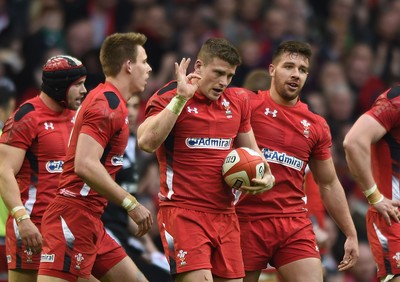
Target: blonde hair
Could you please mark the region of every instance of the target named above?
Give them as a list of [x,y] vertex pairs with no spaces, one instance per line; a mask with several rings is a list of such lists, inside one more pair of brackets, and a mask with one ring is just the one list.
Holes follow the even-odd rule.
[[104,41],[101,47],[100,54],[100,60],[104,74],[107,76],[116,76],[120,71],[123,64],[126,60],[130,60],[135,64],[138,52],[138,45],[143,46],[147,39],[146,35],[139,33],[130,32],[128,33],[115,33],[107,37]]

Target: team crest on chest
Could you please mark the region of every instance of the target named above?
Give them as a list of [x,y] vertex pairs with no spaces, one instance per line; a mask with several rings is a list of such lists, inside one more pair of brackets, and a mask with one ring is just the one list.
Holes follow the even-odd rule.
[[311,124],[306,120],[305,119],[301,121],[301,125],[302,124],[304,128],[303,135],[307,138],[309,138],[310,128]]
[[232,111],[230,109],[230,103],[225,99],[223,99],[222,105],[225,109],[226,117],[228,118],[232,118]]

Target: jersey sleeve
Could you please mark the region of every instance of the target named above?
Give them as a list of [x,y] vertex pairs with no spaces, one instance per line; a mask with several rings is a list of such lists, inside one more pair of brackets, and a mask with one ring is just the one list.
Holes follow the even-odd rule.
[[108,104],[105,100],[97,99],[83,114],[83,122],[79,133],[83,133],[87,134],[93,138],[104,148],[108,144],[111,137],[122,127],[121,123],[125,122],[125,117],[123,117],[120,107],[118,107],[115,109],[111,109]]
[[245,89],[238,89],[239,93],[238,94],[240,98],[241,102],[241,110],[242,114],[241,117],[241,121],[239,129],[239,133],[246,133],[250,131],[251,129],[250,119],[251,115],[250,106],[250,102],[249,95],[251,95],[250,91]]
[[6,122],[3,128],[2,134],[0,138],[0,142],[14,147],[20,148],[26,151],[31,145],[33,141],[37,135],[38,121],[35,115],[35,110],[32,104],[28,103],[21,106]]
[[316,134],[317,138],[315,139],[317,140],[316,144],[313,148],[311,155],[312,158],[318,160],[326,160],[330,158],[331,157],[331,153],[330,149],[332,145],[332,140],[329,126],[326,121],[326,120],[321,117],[316,121],[318,121],[318,125]]
[[391,128],[400,126],[400,118],[399,120],[400,112],[400,95],[393,95],[394,90],[400,93],[400,86],[390,89],[387,93],[387,95],[383,94],[377,99],[369,111],[366,112],[366,114],[370,115],[382,125],[388,132]]
[[177,85],[176,81],[169,83],[155,93],[149,100],[146,106],[145,113],[145,118],[155,115],[162,111],[176,94],[176,89]]

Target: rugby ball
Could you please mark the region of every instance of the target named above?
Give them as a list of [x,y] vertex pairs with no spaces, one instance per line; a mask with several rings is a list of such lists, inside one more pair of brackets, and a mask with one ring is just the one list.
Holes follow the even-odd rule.
[[227,155],[224,161],[222,168],[222,175],[225,181],[230,188],[237,189],[241,187],[242,185],[247,186],[252,186],[251,179],[256,178],[260,179],[264,176],[265,168],[263,159],[258,152],[249,148],[244,147],[240,147],[233,150]]

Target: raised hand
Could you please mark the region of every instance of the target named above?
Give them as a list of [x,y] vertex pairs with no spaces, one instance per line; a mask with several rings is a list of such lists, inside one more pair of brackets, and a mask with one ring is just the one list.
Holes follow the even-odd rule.
[[175,70],[177,82],[178,83],[177,90],[177,94],[187,100],[193,97],[194,94],[198,88],[199,87],[198,82],[201,78],[201,76],[197,74],[193,73],[186,75],[187,69],[190,63],[190,58],[186,59],[187,58],[183,58],[179,64],[175,62]]

